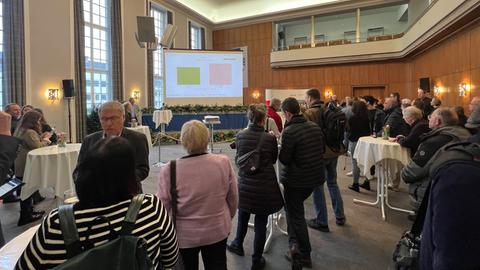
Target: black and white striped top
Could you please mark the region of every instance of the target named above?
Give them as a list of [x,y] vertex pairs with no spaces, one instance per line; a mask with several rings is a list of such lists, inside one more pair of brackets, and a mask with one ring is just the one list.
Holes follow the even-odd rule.
[[[146,194],[144,199],[136,221],[135,227],[132,233],[136,236],[141,237],[147,242],[147,252],[157,270],[160,264],[167,268],[173,267],[177,261],[178,251],[177,239],[174,227],[168,214],[160,200],[155,196],[151,194]],[[54,209],[50,213],[44,220],[36,233],[17,263],[16,269],[50,269],[66,261],[66,252],[63,238],[60,227],[58,215],[58,209]],[[107,217],[110,221],[112,226],[116,231],[120,230],[131,200],[127,200],[108,207],[79,210],[74,210],[76,224],[81,242],[85,241],[88,227],[95,218],[102,215]],[[92,227],[90,235],[90,241],[96,246],[106,243],[108,240],[109,231],[107,223],[99,224]]]

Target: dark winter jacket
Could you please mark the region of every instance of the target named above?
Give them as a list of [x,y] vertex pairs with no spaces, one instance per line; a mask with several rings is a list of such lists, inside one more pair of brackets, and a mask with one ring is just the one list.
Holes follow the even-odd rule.
[[446,126],[436,129],[435,129],[421,137],[419,146],[417,151],[413,157],[411,162],[404,168],[402,170],[401,174],[402,178],[406,183],[410,184],[409,188],[409,192],[414,201],[414,207],[418,208],[424,196],[427,187],[430,181],[429,170],[431,163],[431,159],[439,149],[449,143],[466,140],[470,137],[470,133],[465,129],[458,126]]
[[324,166],[323,157],[325,145],[322,129],[316,124],[307,120],[301,115],[296,115],[286,124],[282,134],[280,155],[279,153],[279,159],[283,166],[281,170],[280,179],[284,185],[293,188],[308,188],[315,187],[325,182],[324,171]]
[[438,171],[432,182],[427,211],[423,229],[420,255],[421,269],[428,270],[471,269],[480,269],[480,248],[478,244],[480,240],[480,199],[478,192],[480,169],[480,165],[457,163],[446,166]]
[[352,115],[348,120],[348,127],[347,136],[348,140],[352,142],[356,142],[358,141],[360,137],[368,136],[371,135],[370,131],[369,120],[367,115],[363,115],[359,116],[355,115]]
[[430,129],[427,121],[422,118],[422,119],[416,121],[412,124],[410,133],[405,137],[403,136],[398,139],[398,143],[402,146],[410,149],[410,153],[412,158],[414,156],[420,144],[420,137],[426,133],[430,132]]
[[[390,137],[395,137],[399,135],[404,135],[405,137],[408,133],[408,127],[403,118],[402,109],[398,106],[397,106],[385,111],[386,114],[384,124],[383,126],[389,125],[390,127]],[[377,134],[377,136],[381,136],[381,134]]]
[[374,108],[375,109],[369,110],[368,116],[369,115],[370,130],[370,134],[376,133],[380,133],[382,131],[383,125],[385,121],[385,114],[382,110]]
[[239,170],[238,186],[239,190],[239,209],[248,213],[257,214],[271,214],[279,211],[283,206],[283,199],[280,191],[274,166],[277,159],[278,149],[276,137],[264,132],[264,128],[254,124],[249,124],[248,128],[238,133],[236,139],[236,151],[235,161],[239,157],[251,151],[256,149],[262,132],[265,136],[260,147],[261,157],[261,165],[259,170],[254,174],[245,174],[243,171]]

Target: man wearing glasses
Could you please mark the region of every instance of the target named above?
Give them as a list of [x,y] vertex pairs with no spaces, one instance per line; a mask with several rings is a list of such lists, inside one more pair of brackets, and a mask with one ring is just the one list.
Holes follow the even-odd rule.
[[127,139],[131,144],[135,152],[136,172],[136,179],[139,183],[147,177],[149,173],[149,163],[148,159],[149,153],[149,148],[147,140],[144,134],[124,128],[125,113],[124,108],[120,102],[114,101],[110,101],[102,104],[98,110],[99,119],[101,124],[102,130],[89,135],[84,138],[80,151],[77,164],[80,164],[83,160],[87,152],[100,140],[108,137],[121,136]]

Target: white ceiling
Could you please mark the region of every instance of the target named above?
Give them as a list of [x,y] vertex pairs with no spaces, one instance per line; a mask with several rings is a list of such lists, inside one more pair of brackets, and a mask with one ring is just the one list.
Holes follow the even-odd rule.
[[177,1],[195,11],[208,19],[214,23],[221,23],[251,17],[280,12],[288,11],[301,8],[305,8],[338,2],[354,2],[354,0],[177,0]]

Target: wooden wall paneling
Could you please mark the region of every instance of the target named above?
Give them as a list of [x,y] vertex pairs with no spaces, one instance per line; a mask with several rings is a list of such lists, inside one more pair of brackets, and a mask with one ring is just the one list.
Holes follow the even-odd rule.
[[480,67],[480,51],[478,47],[480,43],[480,23],[479,23],[471,30],[470,35],[470,49],[471,47],[470,54],[470,68],[474,69],[475,68]]
[[480,67],[478,68],[472,69],[471,74],[471,95],[472,99],[474,96],[480,96]]

